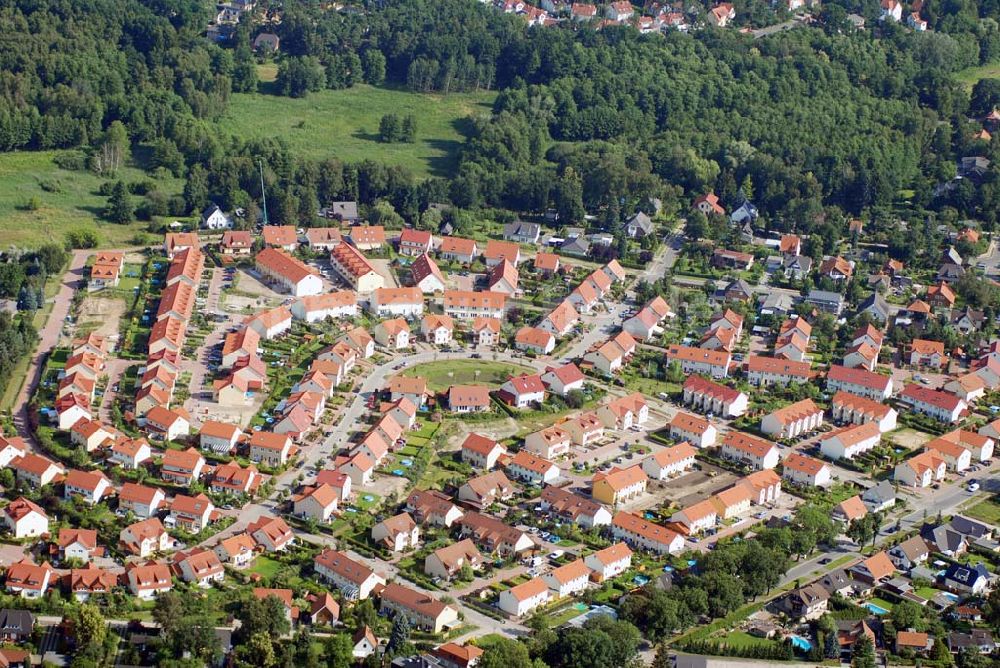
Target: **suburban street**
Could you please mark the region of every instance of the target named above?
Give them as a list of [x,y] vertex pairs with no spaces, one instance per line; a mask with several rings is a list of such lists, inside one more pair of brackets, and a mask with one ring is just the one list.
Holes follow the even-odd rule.
[[13,409],[13,417],[18,433],[33,449],[37,449],[37,443],[28,425],[28,406],[43,373],[46,356],[54,349],[58,342],[69,311],[74,293],[83,286],[86,261],[93,251],[76,249],[72,251],[68,267],[63,276],[57,293],[53,300],[53,307],[44,326],[39,332],[39,341],[28,367],[25,380],[18,395]]

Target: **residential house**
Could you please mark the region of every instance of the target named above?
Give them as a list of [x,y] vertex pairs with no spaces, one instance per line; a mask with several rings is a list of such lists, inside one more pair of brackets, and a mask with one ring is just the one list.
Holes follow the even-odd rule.
[[351,601],[367,599],[377,587],[385,585],[385,579],[363,563],[350,557],[346,554],[328,547],[314,558],[313,569],[321,578],[334,585],[343,595],[346,600]]
[[420,535],[420,528],[410,515],[404,512],[384,520],[374,525],[371,531],[371,537],[374,542],[385,546],[391,551],[395,552],[418,547]]
[[686,413],[678,411],[669,423],[670,437],[680,441],[685,441],[702,449],[716,445],[717,430],[708,420]]
[[783,407],[765,416],[761,422],[761,431],[767,435],[781,439],[790,439],[818,429],[823,423],[823,411],[810,399],[806,399]]
[[699,375],[690,375],[686,380],[683,387],[683,404],[699,411],[718,415],[723,418],[733,418],[741,416],[747,411],[749,398],[746,394],[736,389],[724,386]]

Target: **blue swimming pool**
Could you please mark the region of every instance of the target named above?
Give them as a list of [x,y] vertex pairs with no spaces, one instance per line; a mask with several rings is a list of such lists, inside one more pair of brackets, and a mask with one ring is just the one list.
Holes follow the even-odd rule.
[[869,602],[865,606],[869,611],[876,615],[887,615],[890,611],[874,603]]
[[790,637],[792,646],[797,650],[804,652],[809,652],[812,648],[812,644],[810,640],[801,636],[794,635]]

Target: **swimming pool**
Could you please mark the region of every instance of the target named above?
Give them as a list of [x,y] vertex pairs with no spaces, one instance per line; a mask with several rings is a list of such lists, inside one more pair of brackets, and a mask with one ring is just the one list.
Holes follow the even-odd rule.
[[887,615],[890,611],[874,603],[869,602],[865,606],[869,611],[876,615]]
[[942,592],[945,597],[954,602],[958,602],[959,598],[956,594],[949,592]]
[[812,648],[812,644],[810,640],[801,636],[795,635],[790,636],[792,646],[797,650],[804,652],[809,652]]

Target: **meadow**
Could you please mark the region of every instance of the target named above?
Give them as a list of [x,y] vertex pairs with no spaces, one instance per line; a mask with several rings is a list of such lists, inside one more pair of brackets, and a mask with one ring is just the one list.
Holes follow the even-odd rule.
[[[105,179],[89,171],[63,170],[54,161],[58,151],[0,153],[0,249],[6,249],[10,246],[37,246],[48,241],[63,241],[66,231],[77,229],[96,230],[102,247],[118,247],[128,245],[131,238],[149,228],[147,223],[137,222],[127,225],[118,225],[98,220],[108,199],[97,192]],[[119,171],[119,177],[128,182],[150,178],[138,169],[130,167]],[[170,183],[160,185],[169,194],[180,192],[181,181],[172,179]]]
[[[240,137],[282,137],[298,156],[317,159],[335,157],[349,163],[366,159],[407,168],[419,177],[447,176],[456,164],[457,154],[469,125],[469,117],[490,112],[495,92],[441,95],[421,94],[397,89],[359,85],[348,89],[318,91],[298,99],[275,96],[265,92],[233,95],[226,115],[220,122],[225,129]],[[414,115],[417,122],[416,140],[412,143],[383,143],[378,140],[379,122],[384,114]],[[260,88],[267,92],[269,84],[263,83]]]
[[[419,94],[403,90],[361,85],[346,90],[323,90],[298,100],[269,94],[274,67],[264,65],[261,70],[261,93],[233,95],[227,114],[218,123],[233,135],[244,137],[283,137],[296,155],[313,159],[336,157],[348,163],[367,159],[408,168],[419,178],[448,175],[455,166],[459,150],[469,126],[471,116],[490,112],[495,92],[447,95]],[[116,225],[99,220],[107,199],[97,193],[105,179],[91,172],[61,169],[55,162],[58,151],[0,153],[0,249],[15,246],[35,247],[49,240],[63,241],[68,230],[96,230],[101,248],[128,246],[135,235],[148,229],[147,222]],[[377,138],[380,118],[386,113],[417,117],[416,140],[412,143],[383,143]],[[135,165],[121,170],[117,176],[130,183],[150,177]],[[157,184],[168,196],[182,191],[183,180],[173,179]]]

